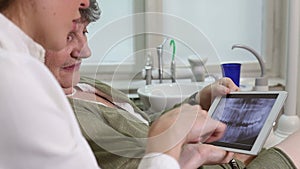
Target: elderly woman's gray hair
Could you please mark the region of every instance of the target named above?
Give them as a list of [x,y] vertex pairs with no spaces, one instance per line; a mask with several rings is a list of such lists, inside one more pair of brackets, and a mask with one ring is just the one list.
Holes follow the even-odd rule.
[[80,9],[80,11],[82,18],[88,21],[89,22],[94,22],[100,18],[101,12],[101,11],[96,0],[90,0],[90,4],[89,8],[85,9]]

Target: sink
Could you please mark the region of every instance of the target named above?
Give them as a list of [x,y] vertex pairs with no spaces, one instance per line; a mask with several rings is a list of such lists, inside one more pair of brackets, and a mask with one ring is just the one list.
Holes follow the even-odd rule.
[[168,83],[156,84],[148,85],[138,88],[137,92],[139,96],[139,97],[143,103],[145,111],[149,112],[150,113],[163,111],[173,107],[175,104],[180,103],[191,95],[200,90],[207,85],[211,83],[207,82],[190,82],[188,83]]

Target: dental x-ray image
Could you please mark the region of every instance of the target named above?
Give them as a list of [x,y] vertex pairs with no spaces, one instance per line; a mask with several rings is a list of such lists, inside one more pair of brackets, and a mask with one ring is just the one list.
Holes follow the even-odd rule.
[[219,120],[227,125],[226,131],[223,137],[219,140],[212,144],[219,145],[229,145],[233,148],[241,148],[246,150],[250,150],[255,141],[267,118],[276,100],[276,95],[256,95],[250,98],[241,96],[237,97],[229,94],[220,101],[218,106],[212,116],[215,119]]

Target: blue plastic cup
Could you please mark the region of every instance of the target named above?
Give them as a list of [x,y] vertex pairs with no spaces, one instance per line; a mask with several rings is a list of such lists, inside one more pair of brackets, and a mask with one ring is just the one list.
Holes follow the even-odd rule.
[[232,79],[233,82],[238,86],[240,86],[240,77],[241,63],[225,63],[221,64],[221,65],[223,77],[227,77],[231,79]]

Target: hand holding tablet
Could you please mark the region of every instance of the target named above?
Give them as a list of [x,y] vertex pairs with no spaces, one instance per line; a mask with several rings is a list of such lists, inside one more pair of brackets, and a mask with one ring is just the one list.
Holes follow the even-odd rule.
[[223,148],[229,151],[247,154],[256,155],[261,149],[266,140],[281,109],[284,103],[287,96],[287,92],[283,91],[270,91],[266,92],[234,92],[229,94],[225,96],[216,98],[208,112],[211,117],[224,123],[228,126],[225,132],[223,137],[219,140],[209,144],[212,144]]

